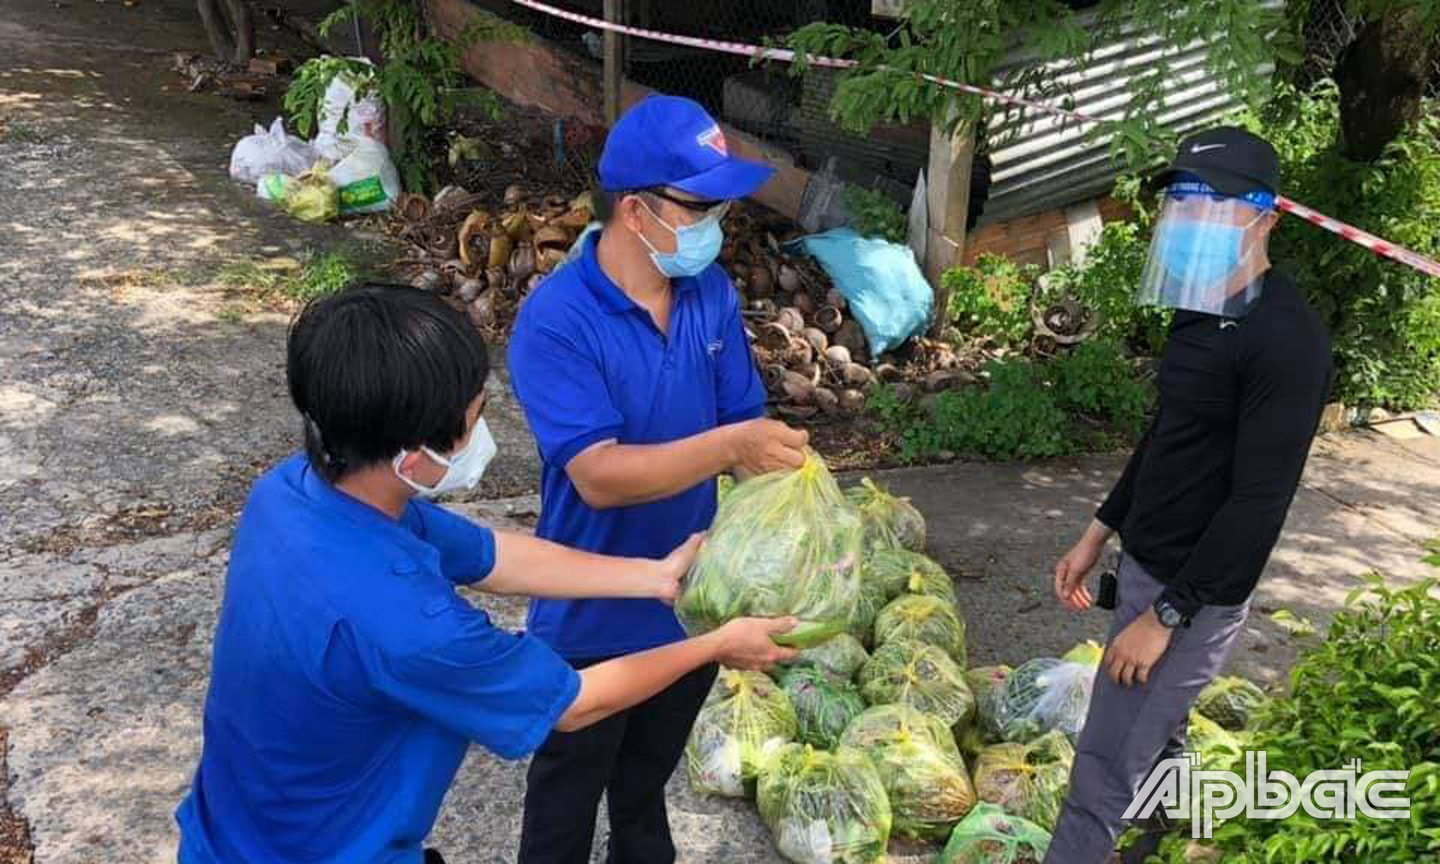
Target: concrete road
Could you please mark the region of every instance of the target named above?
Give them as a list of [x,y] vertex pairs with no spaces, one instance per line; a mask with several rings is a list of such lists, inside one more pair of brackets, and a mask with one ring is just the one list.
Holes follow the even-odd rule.
[[[197,757],[210,640],[226,563],[229,532],[252,477],[295,447],[297,426],[282,385],[285,315],[252,305],[211,278],[224,262],[252,256],[292,256],[354,240],[344,228],[304,228],[274,213],[224,176],[230,146],[264,111],[193,93],[169,69],[170,51],[205,49],[188,0],[148,0],[138,5],[10,0],[0,25],[0,167],[7,193],[0,196],[0,766],[0,863],[34,860],[46,864],[173,861],[173,813]],[[1055,653],[1104,629],[1099,616],[1066,617],[1049,600],[1050,565],[1081,527],[1118,469],[1118,457],[1040,466],[969,464],[890,473],[882,479],[917,502],[930,520],[931,552],[957,575],[975,664]],[[1259,600],[1261,610],[1288,608],[1321,624],[1363,571],[1373,568],[1411,578],[1440,506],[1440,447],[1432,440],[1404,445],[1374,436],[1347,436],[1320,443]],[[447,801],[434,841],[458,864],[514,860],[524,768],[474,751]],[[778,860],[749,806],[695,798],[677,776],[671,813],[685,862]],[[456,506],[499,524],[523,527],[534,508],[535,453],[504,384],[502,368],[492,420],[504,453],[477,499]],[[1263,614],[1255,616],[1234,666],[1263,682],[1281,679],[1295,652],[1292,641]],[[482,601],[506,625],[519,624],[521,607]]]

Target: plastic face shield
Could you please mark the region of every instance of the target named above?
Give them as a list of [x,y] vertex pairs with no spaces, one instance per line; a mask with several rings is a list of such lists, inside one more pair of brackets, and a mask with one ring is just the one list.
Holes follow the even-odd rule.
[[1264,248],[1264,242],[1251,237],[1247,246],[1247,234],[1273,207],[1274,195],[1260,190],[1241,197],[1222,196],[1206,184],[1196,181],[1175,182],[1166,189],[1137,294],[1137,303],[1228,317],[1242,317],[1259,297],[1263,282],[1262,276],[1245,276],[1250,259]]

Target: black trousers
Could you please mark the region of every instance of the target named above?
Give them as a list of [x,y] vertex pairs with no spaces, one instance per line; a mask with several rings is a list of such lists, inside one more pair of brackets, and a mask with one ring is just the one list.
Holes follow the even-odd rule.
[[[712,665],[694,671],[647,701],[575,733],[552,732],[534,756],[529,768],[519,855],[520,864],[589,864],[598,806],[602,792],[606,793],[611,830],[608,847],[607,864],[671,864],[677,857],[670,833],[664,786],[676,768],[696,716],[718,672]],[[575,662],[577,669],[601,661]]]

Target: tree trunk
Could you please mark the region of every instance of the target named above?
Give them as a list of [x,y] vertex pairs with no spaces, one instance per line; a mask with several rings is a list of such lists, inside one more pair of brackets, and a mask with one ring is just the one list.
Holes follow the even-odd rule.
[[235,50],[225,18],[215,0],[197,0],[197,6],[201,20],[215,56],[222,62],[228,62],[233,56]]
[[1398,5],[1377,19],[1365,23],[1354,40],[1342,53],[1336,64],[1335,77],[1340,93],[1341,151],[1350,159],[1363,162],[1376,161],[1388,144],[1419,119],[1424,91],[1430,70],[1435,39],[1418,37],[1427,30],[1419,9]]
[[228,0],[229,16],[234,34],[234,47],[232,62],[239,66],[245,66],[254,55],[255,41],[255,32],[253,18],[248,0]]

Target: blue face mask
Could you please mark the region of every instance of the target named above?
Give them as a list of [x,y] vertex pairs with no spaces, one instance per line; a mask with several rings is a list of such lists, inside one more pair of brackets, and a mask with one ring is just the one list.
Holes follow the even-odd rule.
[[1164,267],[1176,278],[1181,278],[1193,285],[1207,285],[1219,283],[1226,278],[1240,265],[1245,227],[1201,221],[1175,221],[1162,224],[1158,250]]
[[667,224],[646,205],[647,211],[663,226],[670,230],[676,236],[676,251],[672,253],[661,253],[641,234],[641,239],[650,250],[650,256],[661,273],[671,278],[693,277],[699,275],[716,260],[722,248],[724,236],[719,216],[711,213],[695,224],[676,228]]

